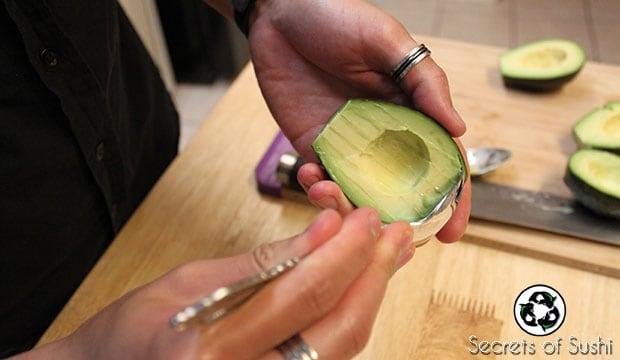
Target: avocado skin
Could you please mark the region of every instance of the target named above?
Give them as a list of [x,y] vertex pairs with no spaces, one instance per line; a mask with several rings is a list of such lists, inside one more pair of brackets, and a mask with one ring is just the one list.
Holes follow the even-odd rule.
[[587,208],[598,214],[609,217],[620,219],[620,200],[612,196],[599,191],[587,184],[576,175],[567,167],[564,179],[565,184],[568,186],[577,200],[579,202]]
[[582,141],[577,134],[577,129],[578,125],[584,121],[587,121],[589,117],[595,114],[599,111],[603,110],[608,107],[612,107],[620,105],[620,103],[614,102],[610,102],[601,108],[597,108],[592,111],[584,116],[576,122],[572,129],[572,134],[573,138],[577,144],[580,149],[587,149],[600,150],[610,152],[620,156],[620,146],[616,147],[597,146],[587,142]]
[[580,70],[573,73],[563,76],[550,79],[530,79],[510,77],[502,75],[504,85],[509,88],[533,92],[551,92],[559,90],[564,85],[576,77]]
[[613,153],[617,155],[620,155],[620,147],[616,148],[603,147],[593,146],[593,145],[582,142],[575,133],[573,130],[572,134],[575,141],[580,149],[589,149],[605,151]]

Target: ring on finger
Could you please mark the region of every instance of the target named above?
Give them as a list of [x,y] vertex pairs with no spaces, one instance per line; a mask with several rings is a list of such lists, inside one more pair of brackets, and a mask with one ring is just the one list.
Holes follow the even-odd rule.
[[318,360],[319,356],[316,350],[315,350],[303,340],[299,334],[295,334],[295,335],[285,341],[275,349],[283,356],[285,360]]
[[409,51],[393,70],[390,75],[395,82],[400,83],[412,68],[419,63],[425,58],[431,54],[431,52],[423,43]]

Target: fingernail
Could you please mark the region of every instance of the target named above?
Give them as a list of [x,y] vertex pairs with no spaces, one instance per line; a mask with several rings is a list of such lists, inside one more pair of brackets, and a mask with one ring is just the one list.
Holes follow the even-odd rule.
[[371,211],[368,216],[370,225],[371,233],[375,239],[378,235],[381,229],[381,221],[380,219],[375,211]]
[[305,180],[307,181],[302,181],[302,185],[307,188],[309,188],[313,185],[319,181],[319,178],[315,176],[310,176],[306,179]]
[[455,108],[452,108],[454,115],[457,118],[460,125],[463,129],[463,134],[466,130],[466,124],[461,116],[457,111]]
[[410,248],[410,250],[403,253],[401,255],[398,259],[396,266],[396,269],[400,269],[401,268],[409,262],[413,257],[414,252]]
[[318,200],[317,199],[317,203],[320,207],[324,208],[327,208],[337,210],[338,208],[338,204],[335,198],[331,196],[326,196],[322,198]]
[[410,225],[403,232],[401,235],[401,244],[400,242],[401,249],[409,249],[412,243],[413,239],[413,231]]
[[401,258],[405,256],[408,252],[411,252],[411,248],[413,243],[413,231],[412,229],[409,225],[402,233],[398,244],[400,248],[400,254],[399,258]]

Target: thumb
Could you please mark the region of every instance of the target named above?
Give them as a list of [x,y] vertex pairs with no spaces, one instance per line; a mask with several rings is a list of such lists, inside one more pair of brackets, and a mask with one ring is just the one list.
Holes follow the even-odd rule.
[[466,132],[466,127],[465,123],[454,107],[452,101],[450,93],[448,80],[445,73],[429,56],[414,67],[403,80],[401,84],[406,93],[410,96],[415,107],[440,123],[452,136],[457,137],[461,136]]
[[173,289],[180,302],[192,301],[211,292],[220,287],[233,283],[271,268],[294,257],[304,257],[316,249],[339,232],[342,225],[342,217],[334,210],[324,210],[316,218],[308,228],[302,233],[289,239],[262,244],[250,252],[232,257],[218,259],[200,260],[183,265],[172,271],[163,278],[164,281],[153,283],[158,287]]
[[[423,112],[437,121],[454,137],[458,137],[464,134],[466,129],[465,123],[453,106],[450,93],[448,80],[445,72],[437,65],[430,55],[411,68],[403,80],[399,84],[415,108]],[[388,29],[381,32],[375,32],[374,39],[371,43],[374,48],[370,52],[384,74],[390,74],[395,67],[401,62],[409,51],[419,45],[412,37],[405,27],[394,19],[384,26]]]
[[263,243],[248,253],[232,258],[236,263],[235,268],[247,276],[255,274],[259,272],[265,271],[289,259],[296,257],[300,258],[304,257],[319,247],[340,231],[342,224],[342,218],[335,210],[323,210],[315,219],[304,232],[289,239],[268,243]]

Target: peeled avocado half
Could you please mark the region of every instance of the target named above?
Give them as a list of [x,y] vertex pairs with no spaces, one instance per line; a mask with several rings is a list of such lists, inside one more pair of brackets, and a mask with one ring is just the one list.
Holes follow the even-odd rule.
[[589,149],[582,149],[573,154],[570,158],[566,174],[564,180],[575,196],[577,200],[590,209],[600,214],[617,218],[620,218],[620,156],[605,151]]
[[451,190],[461,182],[465,175],[465,164],[458,147],[446,130],[422,113],[397,105],[385,102],[365,100],[350,100],[334,115],[313,143],[313,148],[332,179],[338,183],[348,198],[358,207],[369,206],[378,211],[383,222],[390,223],[399,220],[414,222],[425,219]]
[[581,147],[598,149],[602,149],[615,152],[620,154],[620,102],[610,103],[601,108],[594,110],[579,121],[573,128],[573,133],[576,140]]
[[525,90],[544,91],[556,90],[576,76],[586,62],[585,52],[579,45],[571,41],[559,39],[550,39],[529,43],[516,48],[509,51],[502,56],[500,62],[500,67],[504,82],[506,86]]

